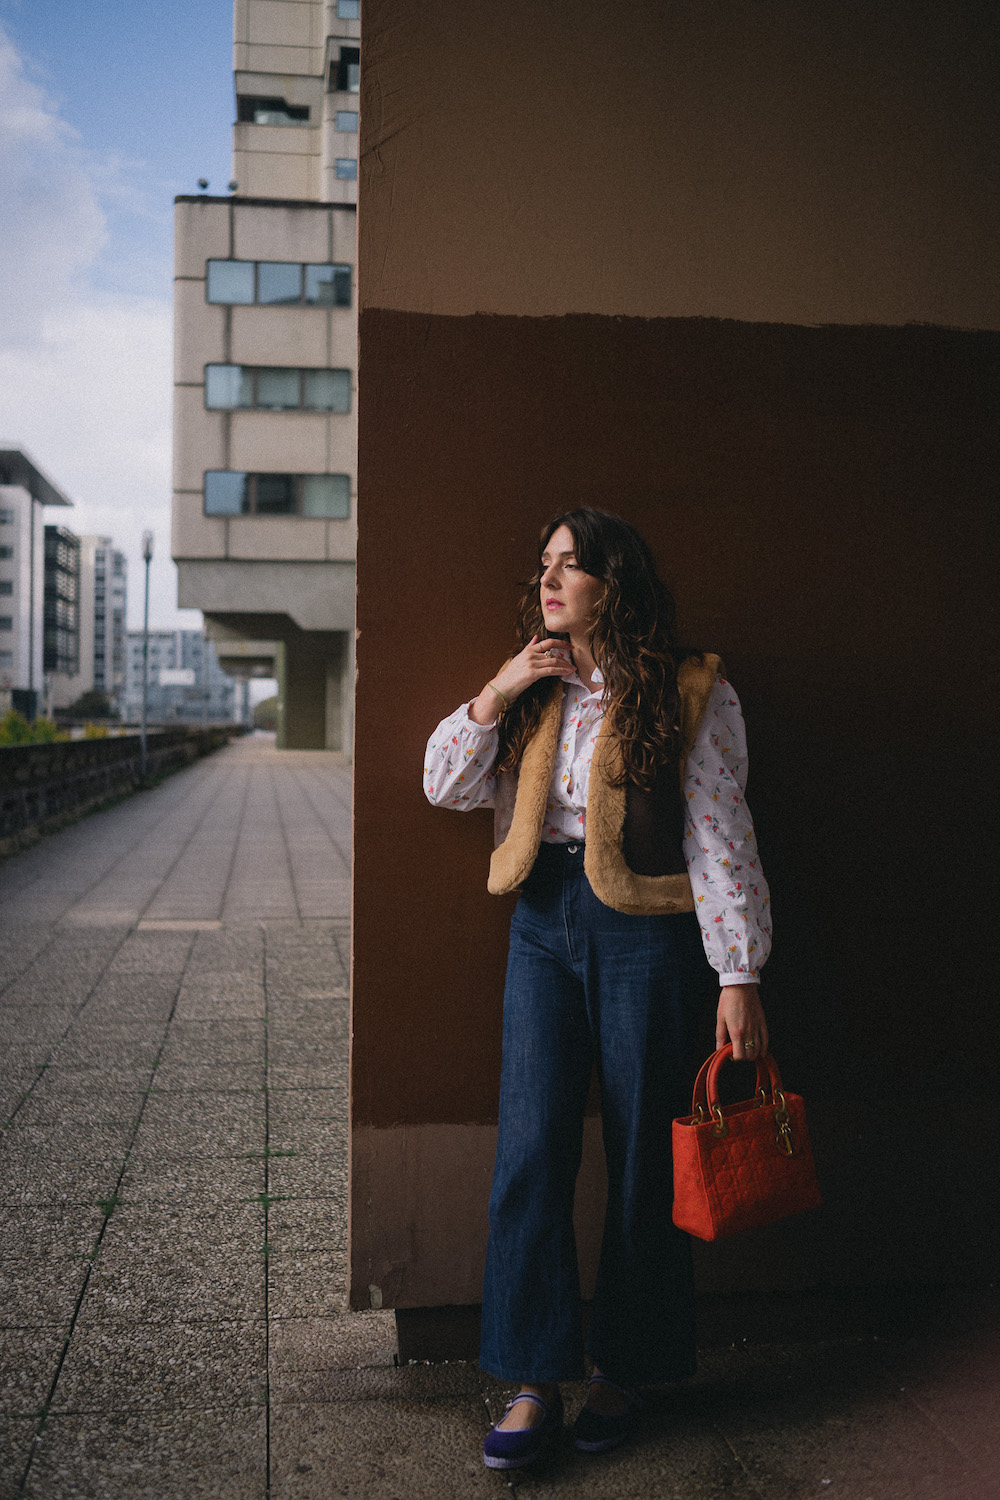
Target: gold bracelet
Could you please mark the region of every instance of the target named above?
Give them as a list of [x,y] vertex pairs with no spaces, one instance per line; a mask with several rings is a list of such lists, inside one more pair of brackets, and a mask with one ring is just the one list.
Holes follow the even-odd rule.
[[495,686],[493,682],[489,681],[486,685],[500,700],[505,711],[509,706],[508,701],[499,689]]

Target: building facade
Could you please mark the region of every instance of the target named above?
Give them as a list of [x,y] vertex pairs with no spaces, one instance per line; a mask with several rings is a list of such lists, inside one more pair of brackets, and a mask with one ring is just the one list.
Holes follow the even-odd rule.
[[33,719],[43,708],[45,661],[45,507],[68,507],[73,503],[52,483],[23,448],[0,444],[0,712],[13,707]]
[[279,681],[279,744],[303,748],[350,749],[353,661],[356,474],[356,326],[355,243],[360,22],[358,0],[237,0],[235,10],[235,76],[234,177],[239,186],[231,197],[180,197],[176,203],[174,495],[172,552],[179,570],[179,604],[203,610],[207,630],[234,671],[258,672],[271,661]]
[[79,682],[75,696],[91,690],[104,692],[114,711],[121,714],[125,683],[127,586],[127,560],[124,553],[116,549],[109,536],[85,535],[80,538],[80,599],[79,603],[80,665]]
[[[158,630],[149,632],[147,715],[149,722],[154,724],[240,722],[246,714],[245,694],[239,691],[235,679],[220,668],[214,644],[198,630]],[[125,685],[123,697],[123,716],[128,723],[139,722],[142,712],[143,656],[143,631],[135,630],[127,632]]]
[[46,525],[44,533],[44,615],[43,666],[48,708],[65,707],[79,695],[80,656],[79,607],[80,577],[80,540],[72,531],[62,526]]

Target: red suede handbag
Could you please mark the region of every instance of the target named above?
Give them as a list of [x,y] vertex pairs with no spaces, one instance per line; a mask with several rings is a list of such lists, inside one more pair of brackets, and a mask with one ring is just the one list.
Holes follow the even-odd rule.
[[761,1226],[819,1205],[821,1201],[801,1097],[782,1089],[778,1067],[770,1055],[757,1062],[756,1093],[752,1098],[722,1107],[718,1099],[718,1079],[722,1065],[732,1059],[732,1046],[729,1042],[705,1060],[694,1084],[691,1115],[673,1120],[672,1130],[674,1177],[673,1223],[707,1242]]

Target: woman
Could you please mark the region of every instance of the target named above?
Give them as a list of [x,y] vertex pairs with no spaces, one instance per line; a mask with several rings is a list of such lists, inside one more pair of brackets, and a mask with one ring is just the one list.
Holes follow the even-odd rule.
[[595,1368],[573,1435],[578,1449],[601,1452],[625,1438],[640,1404],[635,1385],[685,1378],[695,1367],[690,1243],[671,1220],[671,1120],[689,1107],[691,1035],[704,997],[705,955],[720,977],[717,1044],[732,1039],[735,1058],[763,1057],[769,1043],[756,980],[770,945],[767,891],[744,798],[747,753],[739,704],[715,657],[682,652],[675,641],[673,606],[644,539],[624,520],[590,508],[557,517],[542,532],[538,570],[521,603],[521,648],[471,700],[442,722],[429,741],[423,787],[432,804],[460,809],[495,807],[498,845],[491,861],[489,890],[522,892],[512,920],[505,998],[499,1134],[492,1192],[480,1360],[485,1371],[522,1387],[484,1443],[487,1467],[518,1468],[542,1454],[563,1423],[558,1382],[583,1375],[582,1324],[572,1210],[589,1079],[596,1063],[608,1173],[608,1204],[587,1350]]

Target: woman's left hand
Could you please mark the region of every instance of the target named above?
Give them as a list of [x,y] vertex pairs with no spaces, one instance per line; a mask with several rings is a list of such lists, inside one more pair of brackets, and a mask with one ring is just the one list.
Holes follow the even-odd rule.
[[723,986],[721,991],[717,1014],[716,1045],[721,1048],[729,1039],[733,1042],[733,1059],[755,1061],[765,1056],[768,1049],[768,1031],[756,983]]

